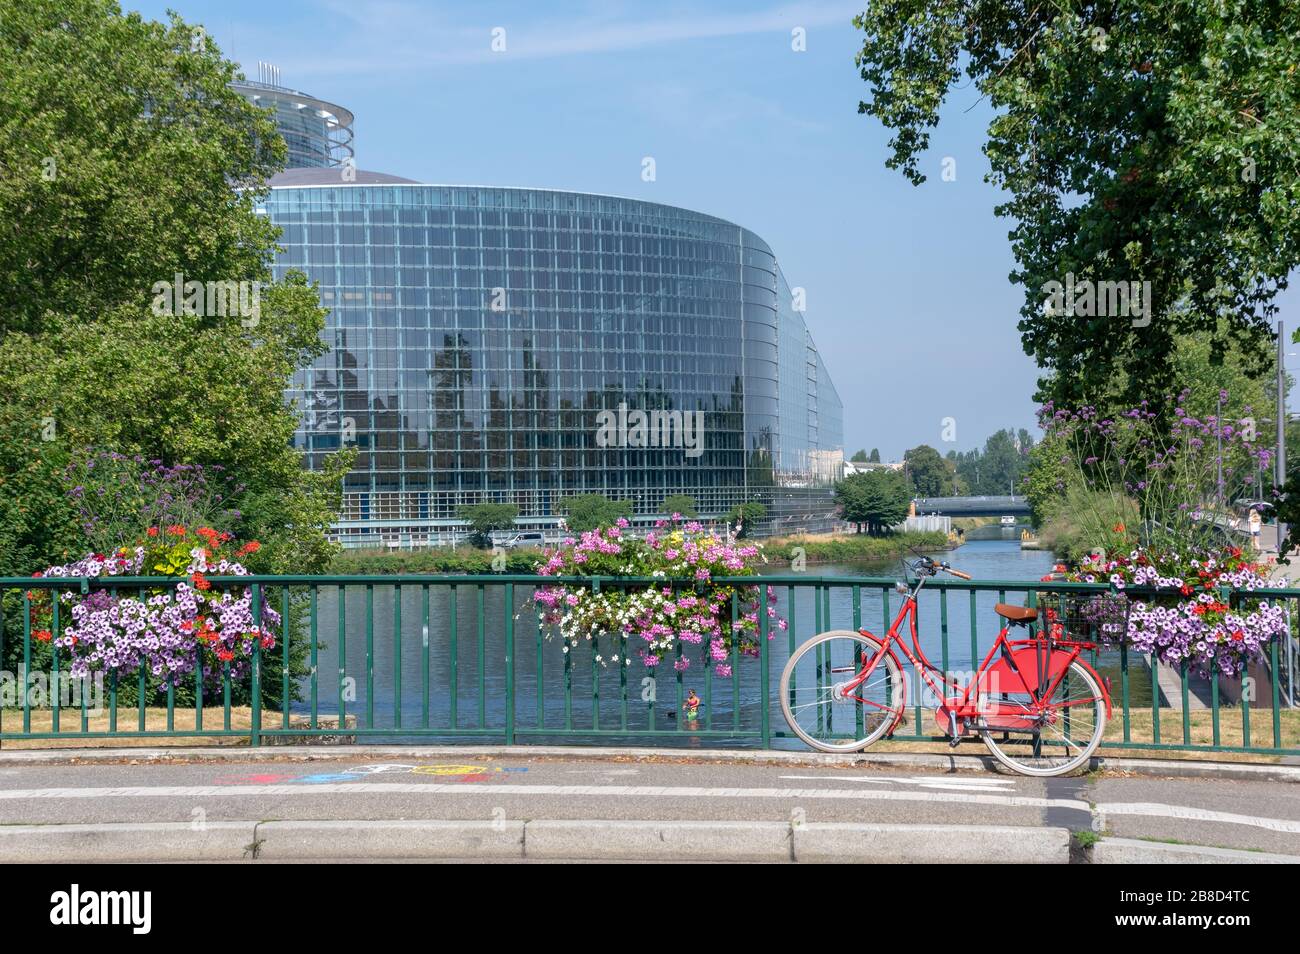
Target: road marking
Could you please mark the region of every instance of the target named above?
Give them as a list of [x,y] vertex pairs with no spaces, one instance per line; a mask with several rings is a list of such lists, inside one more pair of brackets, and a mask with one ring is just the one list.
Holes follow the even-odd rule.
[[926,776],[911,778],[864,776],[778,776],[784,780],[837,781],[874,784],[901,784],[914,785],[920,788],[959,791],[1014,792],[1015,780],[972,778],[966,779],[948,776]]
[[1059,808],[1090,812],[1089,802],[1073,799],[1051,798],[970,792],[891,791],[812,788],[712,788],[679,786],[565,785],[479,783],[473,786],[439,783],[366,782],[359,779],[342,784],[323,782],[306,786],[296,784],[96,787],[0,790],[0,800],[127,798],[188,798],[239,795],[260,796],[311,796],[325,794],[486,794],[498,796],[616,796],[632,798],[725,798],[872,801],[915,801],[960,804],[976,804],[1025,808]]
[[604,777],[627,776],[639,774],[639,770],[632,768],[625,768],[623,769],[583,770],[566,770],[566,774],[592,775],[596,775]]
[[1300,820],[1280,819],[1246,815],[1188,806],[1176,806],[1157,803],[1099,803],[1096,811],[1102,816],[1113,815],[1150,816],[1207,822],[1216,822],[1254,827],[1280,832],[1300,834]]
[[[479,783],[473,786],[433,782],[425,783],[367,782],[362,775],[347,783],[334,782],[322,780],[313,784],[292,783],[233,785],[88,787],[0,790],[0,801],[45,799],[160,798],[213,798],[235,795],[256,796],[306,796],[364,794],[426,794],[563,797],[584,796],[616,796],[632,798],[714,798],[822,800],[943,803],[1043,809],[1054,808],[1091,812],[1090,803],[1076,799],[994,794],[971,789],[956,793],[942,791],[821,788],[714,788],[678,786],[567,785]],[[1144,816],[1248,826],[1289,834],[1300,834],[1300,820],[1267,818],[1193,807],[1144,802],[1140,803],[1100,803],[1096,809],[1099,815]]]

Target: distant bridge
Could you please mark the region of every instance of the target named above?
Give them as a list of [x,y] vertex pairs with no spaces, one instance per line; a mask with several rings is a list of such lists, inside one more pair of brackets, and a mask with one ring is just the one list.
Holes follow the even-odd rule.
[[1018,516],[1031,514],[1029,506],[1024,496],[970,496],[966,497],[948,497],[918,498],[914,500],[917,514],[928,514],[933,513],[953,517],[966,517],[1011,515]]

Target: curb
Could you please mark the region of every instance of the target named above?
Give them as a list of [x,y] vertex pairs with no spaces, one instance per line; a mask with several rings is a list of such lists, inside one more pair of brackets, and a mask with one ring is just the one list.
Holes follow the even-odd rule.
[[324,820],[266,822],[257,826],[257,859],[275,860],[384,858],[391,859],[446,858],[474,859],[524,858],[525,823],[521,821],[370,821]]
[[1142,840],[1106,837],[1091,846],[1091,864],[1300,864],[1300,856],[1284,855],[1224,848],[1154,842]]
[[674,861],[786,862],[792,861],[791,825],[787,822],[689,821],[648,821],[547,820],[526,822],[524,857],[540,859]]
[[1068,863],[1070,835],[1066,828],[713,821],[625,821],[591,820],[495,821],[331,821],[213,822],[197,830],[189,823],[0,826],[0,863],[309,860],[358,861],[368,859],[522,859],[579,861],[816,862],[851,863]]
[[102,861],[138,862],[173,860],[200,861],[237,861],[256,856],[257,823],[252,821],[206,823],[198,829],[189,822],[91,825],[81,824],[0,826],[0,861],[8,863],[30,863]]
[[[918,768],[947,771],[1003,771],[991,756],[914,753],[858,753],[849,755],[775,750],[688,750],[677,748],[621,748],[607,747],[436,745],[361,745],[341,746],[273,746],[262,748],[238,747],[0,750],[0,765],[59,764],[93,762],[324,761],[363,759],[375,756],[400,756],[404,758],[494,758],[643,761],[665,760],[698,763],[783,764],[848,768],[873,766]],[[1125,759],[1102,756],[1094,759],[1094,768],[1157,777],[1209,778],[1300,783],[1300,765],[1233,763],[1185,760]]]
[[807,823],[794,827],[794,857],[799,862],[860,863],[940,863],[1067,864],[1070,860],[1070,831],[1062,827],[1040,828],[996,826]]

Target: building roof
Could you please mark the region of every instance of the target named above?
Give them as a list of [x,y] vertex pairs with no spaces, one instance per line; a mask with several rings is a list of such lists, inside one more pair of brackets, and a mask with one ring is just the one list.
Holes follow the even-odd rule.
[[[286,169],[272,177],[268,183],[273,187],[327,185],[407,184],[412,185],[419,184],[414,180],[385,173],[355,169],[349,170],[345,165],[331,167],[307,167]],[[346,171],[348,178],[343,178]]]

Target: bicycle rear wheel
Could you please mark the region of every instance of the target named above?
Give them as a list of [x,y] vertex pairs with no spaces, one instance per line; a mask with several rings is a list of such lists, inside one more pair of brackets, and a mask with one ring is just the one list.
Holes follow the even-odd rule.
[[895,724],[905,705],[904,685],[900,668],[893,654],[885,654],[865,682],[853,688],[848,687],[881,651],[882,645],[876,638],[849,631],[831,631],[817,636],[800,647],[786,664],[780,680],[779,693],[783,713],[794,734],[813,748],[829,752],[849,752],[861,749],[875,742]]
[[1042,777],[1064,775],[1085,765],[1101,741],[1105,729],[1106,707],[1103,691],[1088,668],[1074,660],[1048,698],[1036,707],[1032,694],[1024,690],[998,693],[985,700],[981,736],[993,755],[1004,765],[1020,774]]

